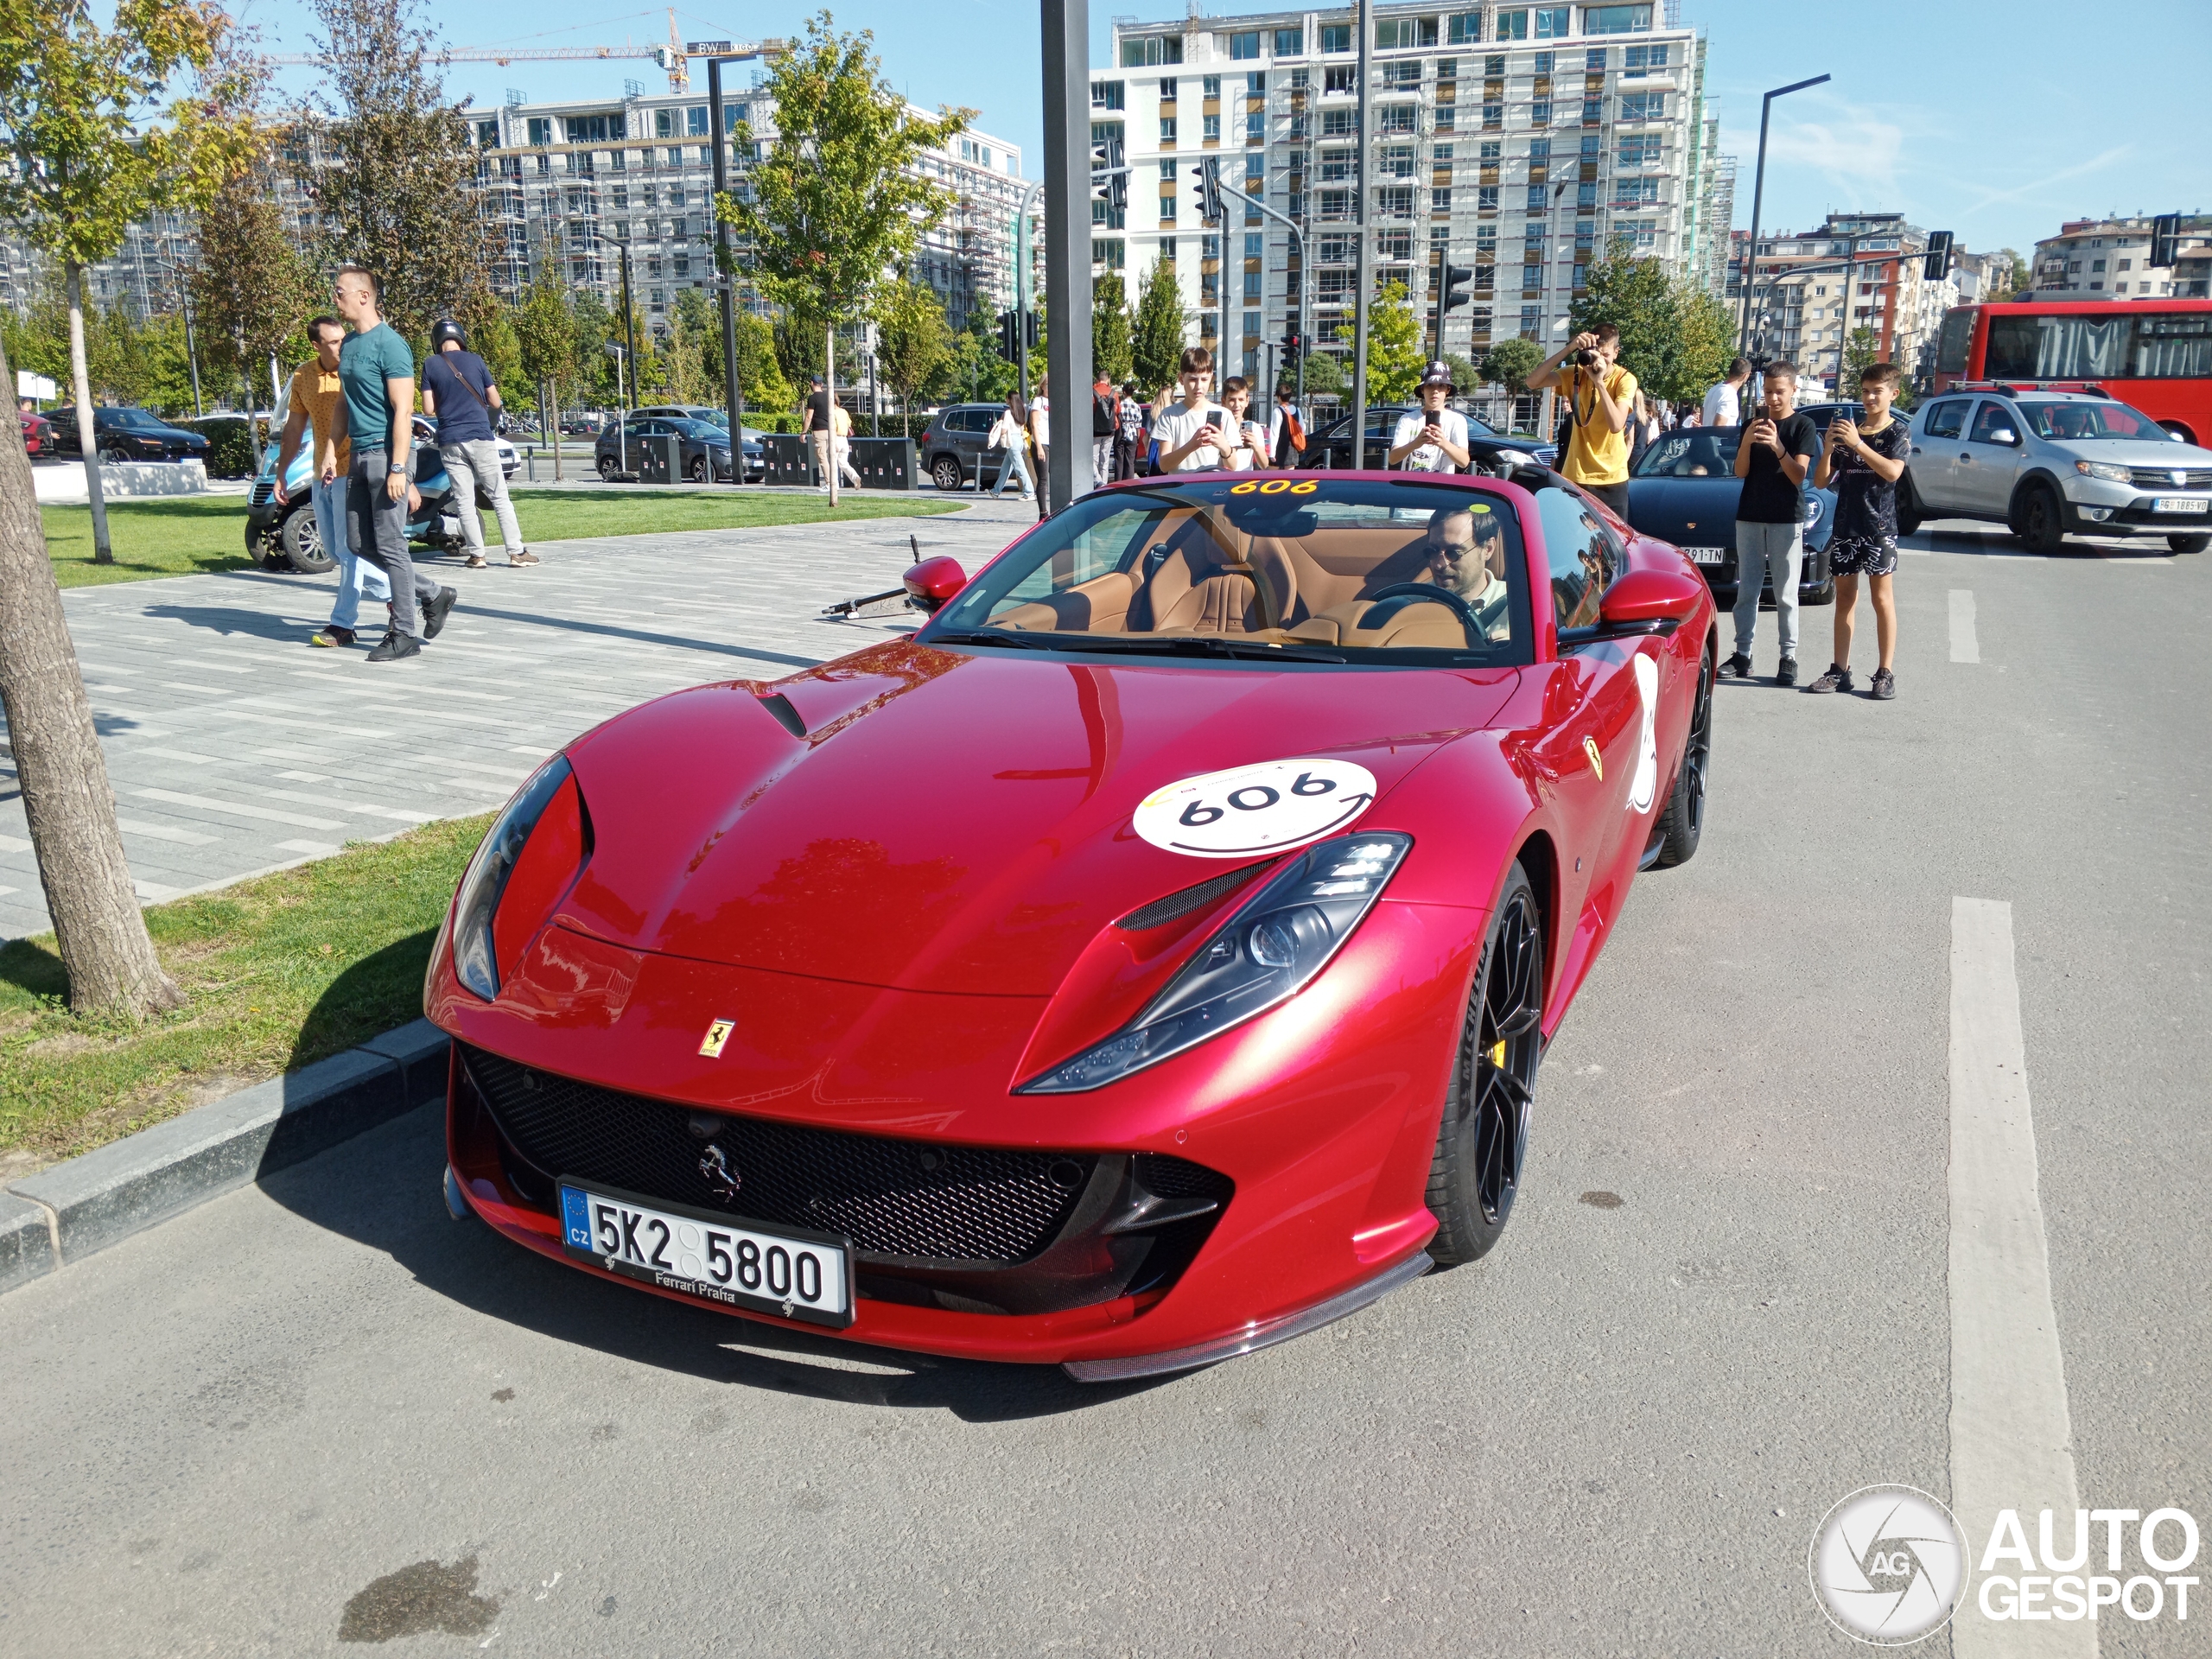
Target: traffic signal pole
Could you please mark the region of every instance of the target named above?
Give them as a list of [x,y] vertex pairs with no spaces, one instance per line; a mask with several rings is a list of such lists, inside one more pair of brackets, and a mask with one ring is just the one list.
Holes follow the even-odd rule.
[[[1302,408],[1305,359],[1312,343],[1307,329],[1306,267],[1307,264],[1304,233],[1294,219],[1270,207],[1266,202],[1223,182],[1217,187],[1224,196],[1235,196],[1263,215],[1282,225],[1294,241],[1299,257],[1297,305],[1297,331],[1300,342],[1298,364],[1298,401]],[[1224,243],[1227,232],[1227,215],[1222,216]],[[1271,384],[1267,389],[1267,396],[1272,399],[1274,389]]]
[[1357,145],[1355,179],[1357,193],[1354,221],[1357,238],[1353,428],[1353,468],[1363,469],[1365,464],[1365,419],[1368,386],[1369,315],[1372,282],[1372,251],[1369,225],[1369,181],[1371,141],[1371,58],[1373,14],[1371,0],[1358,0],[1354,12],[1357,31]]
[[1089,50],[1088,0],[1040,0],[1045,118],[1046,179],[1053,186],[1046,195],[1046,275],[1049,414],[1049,508],[1057,512],[1092,487],[1090,408],[1092,380]]

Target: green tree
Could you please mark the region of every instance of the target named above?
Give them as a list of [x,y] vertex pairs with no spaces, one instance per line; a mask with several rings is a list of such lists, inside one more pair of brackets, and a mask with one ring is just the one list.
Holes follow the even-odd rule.
[[[747,238],[749,273],[762,292],[784,308],[788,325],[821,336],[834,372],[834,329],[868,313],[874,293],[888,271],[908,257],[925,222],[949,213],[957,200],[950,190],[925,176],[917,164],[925,151],[947,145],[974,118],[970,110],[942,111],[936,119],[919,117],[880,70],[871,34],[840,35],[826,10],[807,22],[805,37],[774,63],[763,92],[774,105],[776,130],[752,168],[749,199],[725,194],[716,200],[715,213]],[[741,147],[757,143],[751,127],[741,123],[734,136]]]
[[1863,371],[1872,364],[1882,360],[1879,336],[1871,327],[1859,327],[1852,329],[1846,338],[1835,392],[1837,398],[1847,400],[1855,397]]
[[778,359],[774,329],[769,320],[754,311],[741,308],[736,315],[737,364],[741,394],[746,408],[780,416],[792,412],[798,404],[798,395],[783,372]]
[[937,294],[930,286],[903,279],[883,290],[876,304],[879,372],[900,400],[902,435],[911,435],[909,410],[918,393],[937,378],[953,353],[953,335]]
[[415,22],[415,0],[312,0],[321,32],[314,43],[327,64],[322,79],[288,146],[300,184],[321,219],[325,264],[347,258],[366,267],[382,283],[381,311],[392,326],[411,339],[423,336],[435,320],[450,315],[474,328],[487,323],[498,308],[488,281],[492,251],[488,225],[478,213],[473,182],[477,159],[461,106],[449,105],[429,64],[436,48],[429,33]]
[[1672,402],[1693,402],[1724,375],[1733,350],[1733,326],[1723,303],[1670,273],[1660,259],[1637,256],[1628,238],[1616,238],[1605,258],[1590,266],[1586,286],[1570,308],[1570,327],[1578,333],[1610,322],[1621,331],[1620,360],[1649,396]]
[[1671,402],[1685,404],[1701,400],[1705,392],[1726,376],[1729,364],[1736,354],[1736,319],[1723,302],[1704,290],[1678,282],[1674,289],[1679,326],[1680,349],[1675,372],[1669,380],[1656,388],[1656,394]]
[[1119,270],[1107,270],[1093,279],[1092,349],[1094,370],[1119,386],[1131,378],[1134,360],[1132,321],[1128,309],[1124,282]]
[[[1386,282],[1369,309],[1367,397],[1371,404],[1403,402],[1412,399],[1425,366],[1423,330],[1408,302],[1408,289],[1402,282]],[[1356,325],[1348,322],[1337,328],[1338,339],[1348,345],[1356,344]]]
[[[1342,360],[1338,355],[1320,351],[1312,351],[1304,357],[1306,393],[1310,397],[1341,397],[1348,392],[1351,382]],[[1296,385],[1295,371],[1285,377],[1294,389]]]
[[1503,386],[1511,397],[1517,397],[1525,391],[1527,379],[1542,364],[1544,354],[1537,343],[1520,335],[1497,340],[1485,354],[1478,368],[1484,381]]
[[545,435],[554,445],[555,478],[563,478],[559,432],[563,396],[576,378],[576,334],[567,288],[560,282],[550,261],[540,260],[535,278],[510,311],[510,324],[521,372],[535,391],[542,389],[549,399],[550,430]]
[[1173,262],[1156,258],[1141,289],[1133,327],[1132,365],[1142,394],[1149,398],[1160,387],[1172,385],[1178,377],[1187,325],[1179,283]]
[[246,386],[248,409],[256,405],[272,358],[296,364],[311,350],[304,333],[305,320],[318,309],[323,289],[314,270],[292,244],[270,188],[274,182],[266,166],[257,163],[232,177],[199,216],[199,251],[188,276],[204,371],[215,384]]
[[[73,383],[99,562],[113,561],[97,462],[82,302],[84,266],[116,252],[132,221],[156,209],[198,212],[257,143],[244,77],[225,54],[232,21],[209,0],[119,0],[105,29],[86,4],[35,0],[0,9],[0,215],[64,267]],[[115,816],[115,799],[46,548],[29,461],[19,442],[0,445],[0,697],[33,847],[74,1009],[136,1017],[178,1006],[184,999],[156,955],[138,906]]]
[[[667,330],[657,346],[658,361],[653,382],[671,402],[691,404],[704,404],[715,388],[708,373],[708,308],[700,289],[678,289],[677,302],[669,314]],[[715,340],[714,357],[719,360],[719,339]],[[688,296],[696,302],[690,308],[683,302]]]

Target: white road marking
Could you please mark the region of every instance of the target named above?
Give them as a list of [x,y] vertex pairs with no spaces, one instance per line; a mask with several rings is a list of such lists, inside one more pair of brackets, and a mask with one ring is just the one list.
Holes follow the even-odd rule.
[[133,880],[134,895],[143,900],[157,901],[175,896],[183,889],[142,880]]
[[345,827],[342,822],[314,817],[155,788],[141,788],[132,792],[140,798],[256,819],[285,823],[303,829],[340,830]]
[[171,827],[118,817],[118,826],[123,832],[185,845],[207,845],[217,843],[222,838]]
[[286,790],[265,789],[258,791],[266,798],[322,806],[327,809],[359,816],[368,816],[411,824],[421,824],[435,821],[435,816],[378,805]]
[[[2029,1520],[2046,1507],[2064,1516],[2077,1506],[2069,1414],[2037,1185],[2037,1159],[2026,1076],[2010,906],[2006,902],[1954,897],[1951,925],[1948,1071],[1950,1102],[1948,1279],[1951,1332],[1949,1433],[1952,1506],[1978,1561],[2000,1510],[2012,1509]],[[1998,1624],[1966,1607],[1951,1628],[1956,1659],[2014,1659],[2018,1656],[2094,1659],[2097,1631],[2092,1623]]]
[[1955,663],[1979,664],[1980,660],[1976,634],[1974,595],[1971,590],[1952,589],[1948,592],[1949,659]]

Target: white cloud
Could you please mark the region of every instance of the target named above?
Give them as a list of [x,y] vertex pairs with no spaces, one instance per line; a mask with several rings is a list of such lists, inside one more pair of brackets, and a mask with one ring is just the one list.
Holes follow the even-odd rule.
[[1770,167],[1777,163],[1796,164],[1821,175],[1842,198],[1866,206],[1894,201],[1900,195],[1899,167],[1905,150],[1905,132],[1901,125],[1875,118],[1871,111],[1859,111],[1837,124],[1819,121],[1797,123],[1770,131],[1768,150]]

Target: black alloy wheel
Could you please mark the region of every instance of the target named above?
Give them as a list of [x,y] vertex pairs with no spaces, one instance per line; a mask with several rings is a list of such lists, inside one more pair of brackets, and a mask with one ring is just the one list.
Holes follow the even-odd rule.
[[703,454],[694,459],[690,467],[688,475],[691,482],[702,484],[708,481],[709,470],[707,459]]
[[957,493],[963,486],[963,474],[960,461],[951,454],[940,454],[931,464],[931,477],[936,488],[944,493]]
[[1661,846],[1656,866],[1668,868],[1686,862],[1697,851],[1706,810],[1707,775],[1710,751],[1716,641],[1701,658],[1697,692],[1682,754],[1660,823]]
[[2018,533],[2022,544],[2033,553],[2050,555],[2062,551],[2064,533],[2063,510],[2056,496],[2048,485],[2039,483],[2030,486],[2020,505]]
[[620,466],[616,457],[610,454],[602,454],[598,458],[597,469],[603,480],[610,483],[615,481],[620,477]]
[[1544,938],[1534,889],[1517,861],[1510,871],[1488,929],[1447,1096],[1444,1103],[1427,1193],[1427,1205],[1440,1223],[1427,1252],[1440,1265],[1451,1266],[1479,1259],[1497,1243],[1520,1188],[1535,1082],[1542,1051],[1541,1023],[1544,988]]

